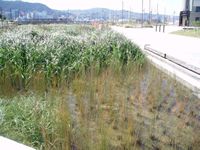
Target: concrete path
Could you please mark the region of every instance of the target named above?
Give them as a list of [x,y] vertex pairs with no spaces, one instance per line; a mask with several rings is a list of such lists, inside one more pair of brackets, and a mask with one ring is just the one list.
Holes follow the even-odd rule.
[[[187,63],[188,64],[193,65],[199,68],[200,68],[200,38],[196,38],[181,36],[172,34],[155,32],[155,29],[140,29],[142,28],[134,29],[130,29],[115,27],[113,27],[113,29],[119,32],[124,34],[124,35],[132,40],[142,48],[144,48],[145,44],[150,44],[150,47],[154,49],[167,54]],[[171,28],[170,32],[171,31],[173,31],[173,27],[165,27],[167,31],[167,28]],[[174,27],[175,30],[181,28],[176,28]]]
[[36,150],[34,149],[24,145],[11,140],[0,136],[0,150]]
[[[166,32],[164,33],[155,31],[155,28],[128,28],[116,27],[112,27],[112,29],[123,34],[128,38],[132,40],[135,43],[140,46],[141,49],[144,49],[145,45],[148,45],[148,47],[166,55],[174,58],[178,60],[182,63],[183,61],[183,64],[187,64],[187,66],[193,66],[194,69],[195,67],[198,73],[200,70],[200,38],[187,37],[171,34],[168,33],[178,30],[182,30],[181,29],[180,27],[170,27],[166,26]],[[179,66],[174,66],[174,64],[169,61],[162,59],[161,59],[156,56],[152,57],[155,54],[152,54],[148,53],[151,60],[158,65],[171,73],[177,77],[179,77],[183,83],[186,82],[188,87],[190,87],[195,90],[198,94],[200,97],[200,75],[191,73],[191,72]]]

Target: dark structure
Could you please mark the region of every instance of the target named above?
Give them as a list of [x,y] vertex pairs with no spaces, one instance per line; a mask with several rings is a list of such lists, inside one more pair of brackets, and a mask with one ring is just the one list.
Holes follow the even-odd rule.
[[189,26],[193,24],[193,22],[198,21],[200,21],[200,0],[184,0],[184,7],[183,11],[180,12],[180,16],[179,23],[180,26]]

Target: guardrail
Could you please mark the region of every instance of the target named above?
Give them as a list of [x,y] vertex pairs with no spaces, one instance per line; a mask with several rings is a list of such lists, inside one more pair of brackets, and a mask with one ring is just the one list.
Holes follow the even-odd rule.
[[156,49],[151,48],[149,44],[147,44],[144,46],[144,50],[145,50],[154,54],[167,60],[177,65],[182,67],[183,68],[188,70],[198,75],[200,75],[200,68],[194,66],[186,63],[186,62],[179,60],[173,57],[168,55],[165,53],[160,52],[155,50]]

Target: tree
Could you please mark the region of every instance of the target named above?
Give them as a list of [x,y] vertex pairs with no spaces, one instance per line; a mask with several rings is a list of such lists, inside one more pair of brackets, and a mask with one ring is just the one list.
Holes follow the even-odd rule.
[[0,19],[2,20],[6,20],[6,17],[4,15],[0,14]]

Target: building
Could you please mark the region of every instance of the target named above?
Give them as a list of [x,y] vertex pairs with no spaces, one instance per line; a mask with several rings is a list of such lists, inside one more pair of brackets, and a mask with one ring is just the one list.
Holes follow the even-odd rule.
[[200,0],[183,0],[183,11],[180,12],[180,16],[179,23],[180,26],[188,26],[192,25],[195,21],[200,21]]

